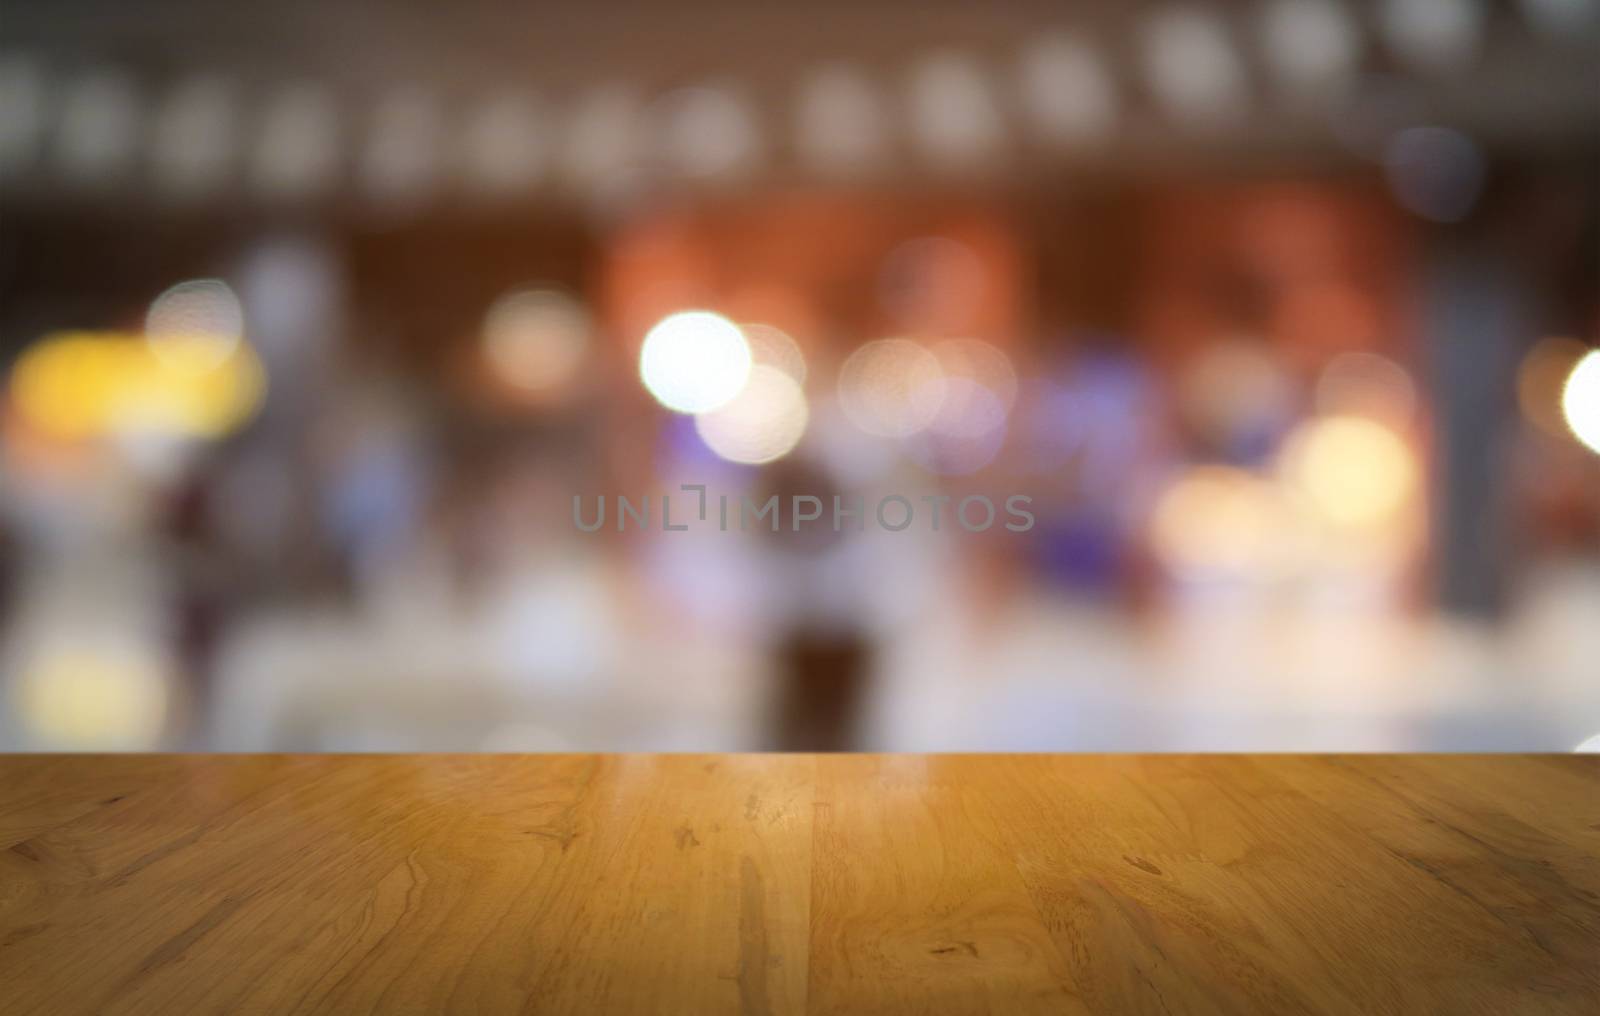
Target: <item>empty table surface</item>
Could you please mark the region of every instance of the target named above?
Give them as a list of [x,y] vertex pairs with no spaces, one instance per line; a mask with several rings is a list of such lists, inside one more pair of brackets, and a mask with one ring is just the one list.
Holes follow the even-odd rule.
[[1600,758],[1547,756],[1239,756],[549,755],[545,756],[14,756],[0,759],[0,1003],[6,1013],[497,1012],[1500,1013],[1600,1012]]

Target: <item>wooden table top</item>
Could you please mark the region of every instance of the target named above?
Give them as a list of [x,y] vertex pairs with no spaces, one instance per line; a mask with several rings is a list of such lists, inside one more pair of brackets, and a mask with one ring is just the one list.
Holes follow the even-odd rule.
[[0,1010],[12,1013],[368,1012],[781,1013],[1600,1013],[1600,756],[570,756],[11,756],[0,761]]

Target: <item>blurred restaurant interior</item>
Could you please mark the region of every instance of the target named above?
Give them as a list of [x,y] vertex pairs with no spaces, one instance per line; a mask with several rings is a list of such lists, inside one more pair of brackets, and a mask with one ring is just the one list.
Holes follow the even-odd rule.
[[[1573,751],[1600,727],[1600,0],[1372,0],[775,4],[698,0],[677,5],[143,2],[0,0],[0,750],[421,751],[703,750],[1082,751]],[[695,502],[684,484],[727,497],[863,501],[867,524],[739,527],[684,508],[687,528],[576,524],[600,500]],[[933,526],[928,508],[1027,496],[1030,528]],[[872,524],[886,496],[916,507],[914,526]]]

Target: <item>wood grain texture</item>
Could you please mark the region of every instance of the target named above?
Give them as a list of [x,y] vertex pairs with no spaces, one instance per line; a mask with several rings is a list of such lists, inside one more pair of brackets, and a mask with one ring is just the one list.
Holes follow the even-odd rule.
[[1541,756],[574,756],[16,756],[0,759],[0,1007],[6,1013],[554,1012],[589,1013],[1600,1013],[1600,758]]

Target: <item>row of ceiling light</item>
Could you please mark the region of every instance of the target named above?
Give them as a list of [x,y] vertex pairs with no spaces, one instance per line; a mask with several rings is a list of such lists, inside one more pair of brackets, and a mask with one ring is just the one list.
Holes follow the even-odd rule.
[[[787,153],[807,172],[834,178],[879,174],[910,154],[918,168],[956,173],[992,169],[1020,138],[1041,150],[1090,151],[1113,140],[1136,84],[1180,131],[1224,132],[1244,122],[1252,104],[1250,65],[1262,66],[1278,99],[1309,102],[1346,99],[1375,41],[1418,76],[1450,74],[1472,66],[1484,43],[1487,7],[1481,0],[1383,0],[1366,19],[1338,0],[1268,0],[1252,12],[1254,60],[1245,60],[1237,27],[1205,6],[1169,6],[1140,21],[1131,76],[1126,78],[1091,38],[1065,30],[1044,34],[1023,45],[1009,69],[954,51],[929,53],[909,65],[899,88],[851,64],[833,63],[813,67],[793,86],[790,127],[779,144],[762,106],[737,84],[714,81],[653,96],[622,81],[601,84],[558,104],[525,92],[506,92],[458,109],[420,85],[396,86],[357,118],[319,83],[286,83],[251,99],[225,74],[195,74],[151,97],[124,71],[94,67],[64,77],[26,54],[0,55],[0,180],[91,189],[135,184],[187,198],[243,188],[268,199],[302,200],[349,186],[379,203],[413,207],[450,188],[489,198],[515,198],[550,185],[603,201],[663,177],[712,183],[738,181]],[[1600,5],[1595,0],[1521,0],[1522,15],[1536,33],[1571,41],[1594,29]]]

